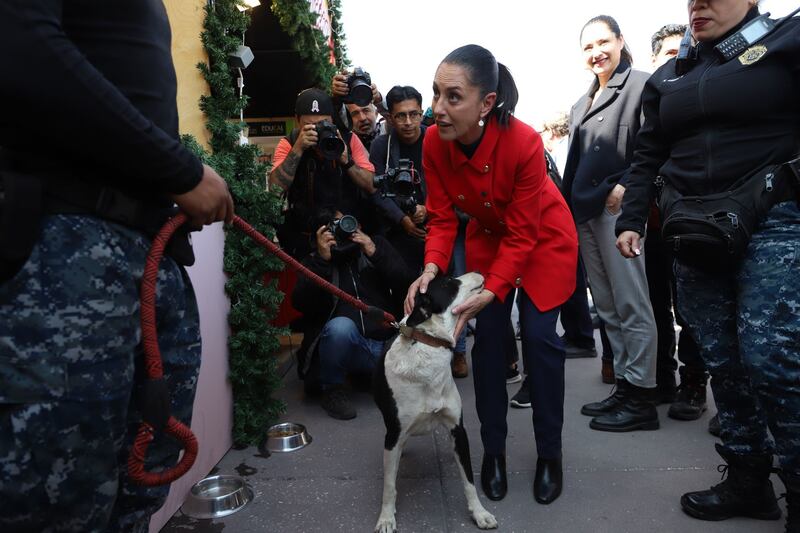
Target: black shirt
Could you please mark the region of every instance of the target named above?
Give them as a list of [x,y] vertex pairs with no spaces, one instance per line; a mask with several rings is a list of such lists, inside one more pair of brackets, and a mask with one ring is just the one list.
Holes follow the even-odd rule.
[[726,190],[739,179],[766,165],[786,161],[794,157],[800,146],[800,19],[791,19],[751,49],[750,54],[722,63],[713,48],[715,44],[736,31],[759,13],[754,7],[737,27],[714,43],[699,43],[699,61],[686,75],[678,76],[675,70],[675,60],[671,60],[655,72],[644,87],[642,105],[645,122],[638,134],[633,161],[628,174],[622,213],[616,225],[617,234],[630,229],[644,235],[649,205],[656,192],[654,181],[658,175],[684,195],[706,195]]
[[161,204],[169,202],[166,193],[187,193],[201,180],[202,164],[179,142],[176,97],[176,77],[171,56],[171,36],[168,18],[162,0],[3,0],[0,5],[0,71],[4,73],[0,91],[0,144],[4,148],[0,167],[57,179],[80,179],[122,189],[150,202]]

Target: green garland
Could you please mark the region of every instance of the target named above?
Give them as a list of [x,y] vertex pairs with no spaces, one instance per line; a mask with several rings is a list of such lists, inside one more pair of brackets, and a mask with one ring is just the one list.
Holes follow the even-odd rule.
[[[329,47],[321,31],[314,27],[317,15],[310,11],[308,2],[304,0],[272,0],[271,7],[272,11],[278,19],[282,28],[292,39],[294,48],[298,51],[315,85],[328,88],[333,75],[338,71],[337,67],[329,62]],[[341,42],[337,42],[338,31],[334,31],[334,55],[338,64],[343,65],[347,62],[345,51],[341,46]],[[339,17],[334,17],[334,12],[330,6],[332,18],[332,30],[340,29],[340,22]],[[336,4],[336,15],[339,11],[339,0],[333,0],[329,5]]]
[[[234,404],[233,441],[238,446],[258,444],[266,428],[285,412],[285,404],[271,396],[281,383],[274,354],[279,348],[278,336],[287,332],[270,324],[284,297],[274,282],[263,284],[263,273],[283,270],[283,263],[240,232],[232,231],[225,235],[224,270],[229,275],[225,289],[232,305],[228,319],[231,330],[229,341],[229,379],[232,385]],[[270,193],[265,186],[268,166],[257,161],[261,150],[255,145],[239,145],[239,137],[246,124],[233,120],[247,104],[247,96],[239,97],[235,89],[234,77],[227,64],[228,55],[241,44],[241,37],[250,25],[249,14],[237,9],[238,0],[217,0],[208,4],[201,38],[210,62],[197,65],[210,88],[210,95],[200,97],[200,108],[205,113],[210,137],[211,155],[207,154],[191,136],[184,136],[184,142],[227,181],[236,203],[236,213],[269,238],[274,237],[276,224],[280,222],[282,204],[277,194]],[[272,9],[307,65],[317,85],[327,86],[337,68],[329,62],[328,46],[321,32],[313,28],[315,20],[306,1],[273,0]],[[337,64],[348,65],[340,22],[340,1],[330,0]]]
[[[271,397],[281,382],[274,353],[279,349],[278,337],[286,332],[269,324],[284,298],[275,283],[263,284],[264,272],[282,270],[282,263],[239,231],[230,231],[225,236],[224,269],[228,276],[225,288],[231,304],[228,319],[231,331],[229,339],[229,378],[233,391],[233,440],[236,445],[254,445],[285,410],[285,404]],[[233,75],[227,64],[228,55],[241,44],[241,36],[250,24],[249,15],[236,9],[237,0],[217,0],[206,8],[206,17],[201,38],[209,58],[209,63],[198,63],[199,68],[210,87],[210,96],[201,96],[200,107],[206,115],[212,153],[206,160],[227,182],[235,200],[236,213],[268,237],[273,237],[281,216],[280,199],[266,190],[265,183],[268,167],[257,160],[261,150],[255,145],[239,145],[239,136],[245,124],[232,120],[247,103],[247,98],[237,96]],[[195,150],[203,150],[195,143]]]
[[350,66],[350,62],[347,56],[347,51],[345,43],[346,37],[344,33],[341,21],[341,0],[329,0],[329,10],[331,17],[331,22],[334,45],[334,53],[337,65],[339,69]]

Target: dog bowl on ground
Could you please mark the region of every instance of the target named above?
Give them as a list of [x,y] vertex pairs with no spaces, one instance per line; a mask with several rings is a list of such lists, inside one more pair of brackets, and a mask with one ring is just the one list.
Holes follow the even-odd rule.
[[303,425],[294,423],[282,423],[270,427],[267,432],[266,445],[267,449],[271,452],[290,452],[302,448],[311,443],[312,439]]
[[244,507],[247,503],[253,499],[253,493],[242,477],[230,475],[218,475],[205,478],[194,485],[181,508],[182,512],[191,517],[200,519],[219,518],[235,513]]

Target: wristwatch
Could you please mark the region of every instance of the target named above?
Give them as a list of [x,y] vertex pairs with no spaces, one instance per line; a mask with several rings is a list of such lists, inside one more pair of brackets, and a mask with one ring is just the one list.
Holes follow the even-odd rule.
[[354,166],[355,164],[354,160],[351,158],[344,164],[342,164],[342,168],[345,170],[347,170]]

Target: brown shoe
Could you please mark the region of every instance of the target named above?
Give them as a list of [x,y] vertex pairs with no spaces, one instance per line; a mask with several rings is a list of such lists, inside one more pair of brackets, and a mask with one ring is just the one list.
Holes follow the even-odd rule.
[[458,352],[454,351],[452,360],[451,365],[452,374],[454,378],[464,378],[468,376],[468,367],[465,355],[463,352]]
[[602,378],[602,382],[606,384],[612,384],[616,383],[616,379],[614,370],[613,361],[611,360],[602,359],[602,368],[601,372]]

